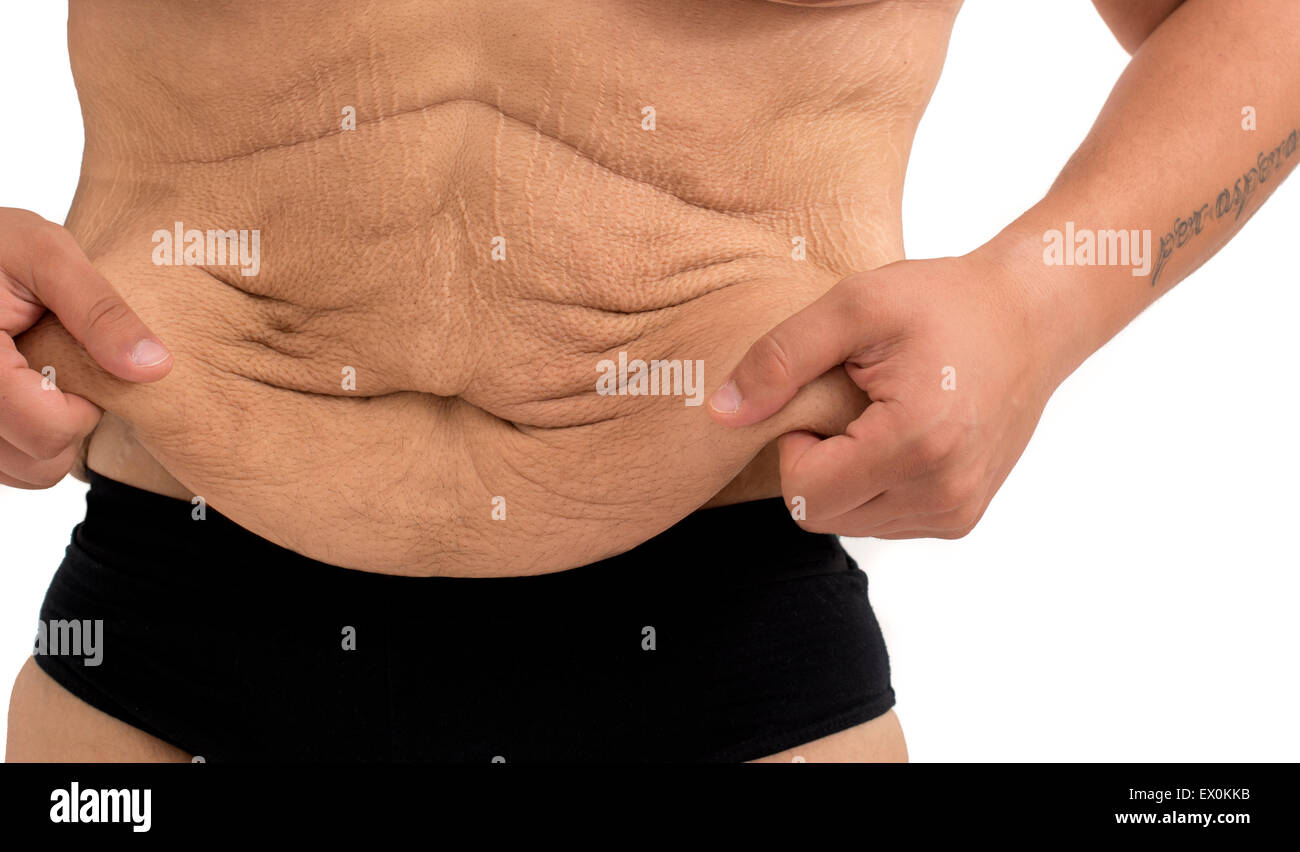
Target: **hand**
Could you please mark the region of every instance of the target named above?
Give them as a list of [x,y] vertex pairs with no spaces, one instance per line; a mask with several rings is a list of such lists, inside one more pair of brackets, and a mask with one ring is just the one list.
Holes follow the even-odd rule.
[[23,488],[47,488],[57,483],[78,463],[81,445],[99,421],[102,411],[85,399],[57,389],[57,376],[42,365],[30,365],[14,345],[14,337],[34,325],[49,309],[101,367],[119,378],[139,383],[159,380],[171,370],[171,355],[92,265],[68,231],[28,211],[0,207],[0,484]]
[[997,263],[975,254],[957,258],[900,262],[844,279],[817,301],[758,340],[709,403],[711,417],[724,425],[745,426],[766,419],[785,405],[801,386],[840,364],[872,401],[843,434],[824,438],[807,432],[791,432],[778,439],[782,488],[787,504],[797,508],[796,496],[804,498],[802,527],[811,531],[894,539],[922,537],[960,538],[974,527],[1025,448],[1049,396],[1064,374],[1048,354],[1035,315],[1041,302]]

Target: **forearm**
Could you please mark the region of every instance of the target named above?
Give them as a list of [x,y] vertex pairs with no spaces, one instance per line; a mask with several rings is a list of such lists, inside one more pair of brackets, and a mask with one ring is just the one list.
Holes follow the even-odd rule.
[[[1300,160],[1296,131],[1300,122],[1300,4],[1287,0],[1225,3],[1214,0],[1188,0],[1147,38],[1118,82],[1092,130],[1044,199],[978,251],[1002,266],[1023,291],[1044,338],[1051,341],[1059,379],[1064,377],[1153,301],[1200,266],[1229,241]],[[1135,239],[1128,245],[1112,232],[1122,230]]]

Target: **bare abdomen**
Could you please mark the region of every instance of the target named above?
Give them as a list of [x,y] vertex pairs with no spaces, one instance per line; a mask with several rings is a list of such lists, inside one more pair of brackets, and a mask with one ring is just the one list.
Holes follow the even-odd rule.
[[[630,549],[722,492],[779,435],[794,428],[836,433],[866,402],[839,370],[814,383],[771,421],[743,430],[723,430],[693,400],[714,391],[755,338],[820,295],[841,277],[900,258],[899,200],[907,148],[943,50],[926,48],[899,65],[897,33],[921,31],[889,9],[813,14],[762,4],[690,5],[692,12],[726,18],[732,34],[715,57],[688,47],[668,64],[662,47],[681,22],[666,4],[603,6],[547,4],[514,48],[478,45],[464,15],[420,23],[447,40],[402,40],[388,19],[350,21],[324,77],[293,77],[306,63],[256,51],[257,74],[218,55],[156,57],[147,75],[86,43],[73,59],[88,125],[82,180],[68,224],[95,262],[177,355],[172,375],[153,386],[128,386],[96,370],[58,325],[46,321],[19,341],[32,363],[56,365],[60,386],[86,396],[116,416],[92,443],[91,467],[135,485],[193,495],[260,535],[314,558],[370,572],[480,576],[564,570]],[[152,236],[179,223],[182,230],[259,231],[257,275],[230,265],[157,265]],[[603,394],[597,385],[602,361],[702,364],[695,393]],[[773,494],[773,471],[767,458],[726,492],[731,500]],[[610,36],[575,44],[567,15]],[[796,27],[807,55],[772,53]],[[352,44],[351,33],[377,25],[391,37]],[[71,27],[73,44],[95,6],[82,4]],[[356,129],[340,128],[338,107],[356,106]],[[280,81],[264,91],[241,92],[238,80]],[[658,106],[654,130],[642,124],[645,104]],[[935,14],[924,25],[945,35],[948,22]],[[723,65],[744,73],[737,79],[706,73]]]

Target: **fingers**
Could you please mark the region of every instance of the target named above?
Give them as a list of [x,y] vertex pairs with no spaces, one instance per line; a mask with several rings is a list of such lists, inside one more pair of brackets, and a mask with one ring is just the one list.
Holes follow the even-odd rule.
[[51,486],[41,486],[24,481],[17,478],[9,476],[0,470],[0,484],[9,487],[27,490],[40,490],[44,487],[53,487]]
[[[987,506],[985,502],[959,506],[947,511],[916,514],[883,522],[875,515],[865,512],[860,515],[851,512],[842,521],[855,530],[844,535],[895,540],[917,538],[935,538],[953,540],[966,537],[979,523]],[[908,504],[915,505],[915,500],[908,500]]]
[[50,459],[35,459],[5,441],[0,441],[0,484],[26,489],[42,489],[51,487],[63,479],[74,467],[78,459],[80,450],[80,442],[70,444],[63,452]]
[[[827,524],[837,534],[852,537],[868,537],[892,540],[914,538],[960,539],[970,533],[979,521],[981,513],[975,507],[965,508],[961,507],[943,512],[907,514],[916,504],[914,497],[897,495],[893,492],[887,492],[868,504],[834,519]],[[831,531],[811,528],[819,526],[815,524],[808,527],[813,531]]]
[[851,423],[844,434],[823,439],[805,432],[789,433],[778,439],[782,488],[787,498],[796,495],[804,497],[808,521],[815,523],[838,517],[861,506],[901,481],[906,472],[898,462],[908,444],[908,430],[896,403],[878,401],[870,404],[859,418]]
[[[0,335],[0,440],[11,446],[15,451],[35,460],[53,460],[65,453],[69,446],[76,446],[93,430],[100,417],[101,411],[85,399],[58,390],[56,382],[28,367],[26,360],[17,350],[8,335]],[[20,478],[21,471],[8,470]],[[0,470],[7,470],[0,463]]]
[[[138,382],[157,381],[171,369],[170,353],[103,276],[96,271],[72,236],[63,228],[21,211],[3,211],[6,227],[0,228],[0,272],[20,288],[19,297],[47,307],[105,370],[121,379]],[[23,328],[2,329],[14,336]]]
[[1005,473],[989,478],[987,465],[980,459],[953,461],[941,429],[931,428],[918,432],[897,403],[875,401],[842,435],[824,439],[806,432],[789,433],[778,440],[782,489],[788,504],[794,505],[794,497],[802,497],[803,516],[799,525],[808,530],[857,537],[900,538],[919,537],[960,538],[974,528]]
[[710,415],[725,426],[745,426],[764,420],[779,410],[806,384],[843,362],[860,349],[865,335],[871,331],[860,294],[861,281],[851,278],[841,282],[814,303],[777,326],[753,344],[729,378],[709,400]]

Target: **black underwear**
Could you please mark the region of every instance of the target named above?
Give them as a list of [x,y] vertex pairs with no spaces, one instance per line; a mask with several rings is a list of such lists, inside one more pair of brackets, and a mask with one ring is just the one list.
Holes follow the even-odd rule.
[[312,761],[551,762],[744,761],[783,751],[880,716],[894,704],[884,641],[868,601],[867,579],[834,537],[799,530],[778,498],[699,511],[661,535],[617,557],[561,573],[513,578],[414,578],[353,571],[311,560],[262,539],[209,509],[205,520],[193,520],[188,502],[146,492],[92,473],[86,519],[78,525],[40,611],[48,631],[78,620],[88,629],[102,619],[98,666],[72,654],[37,653],[36,661],[52,678],[86,703],[207,761]]

